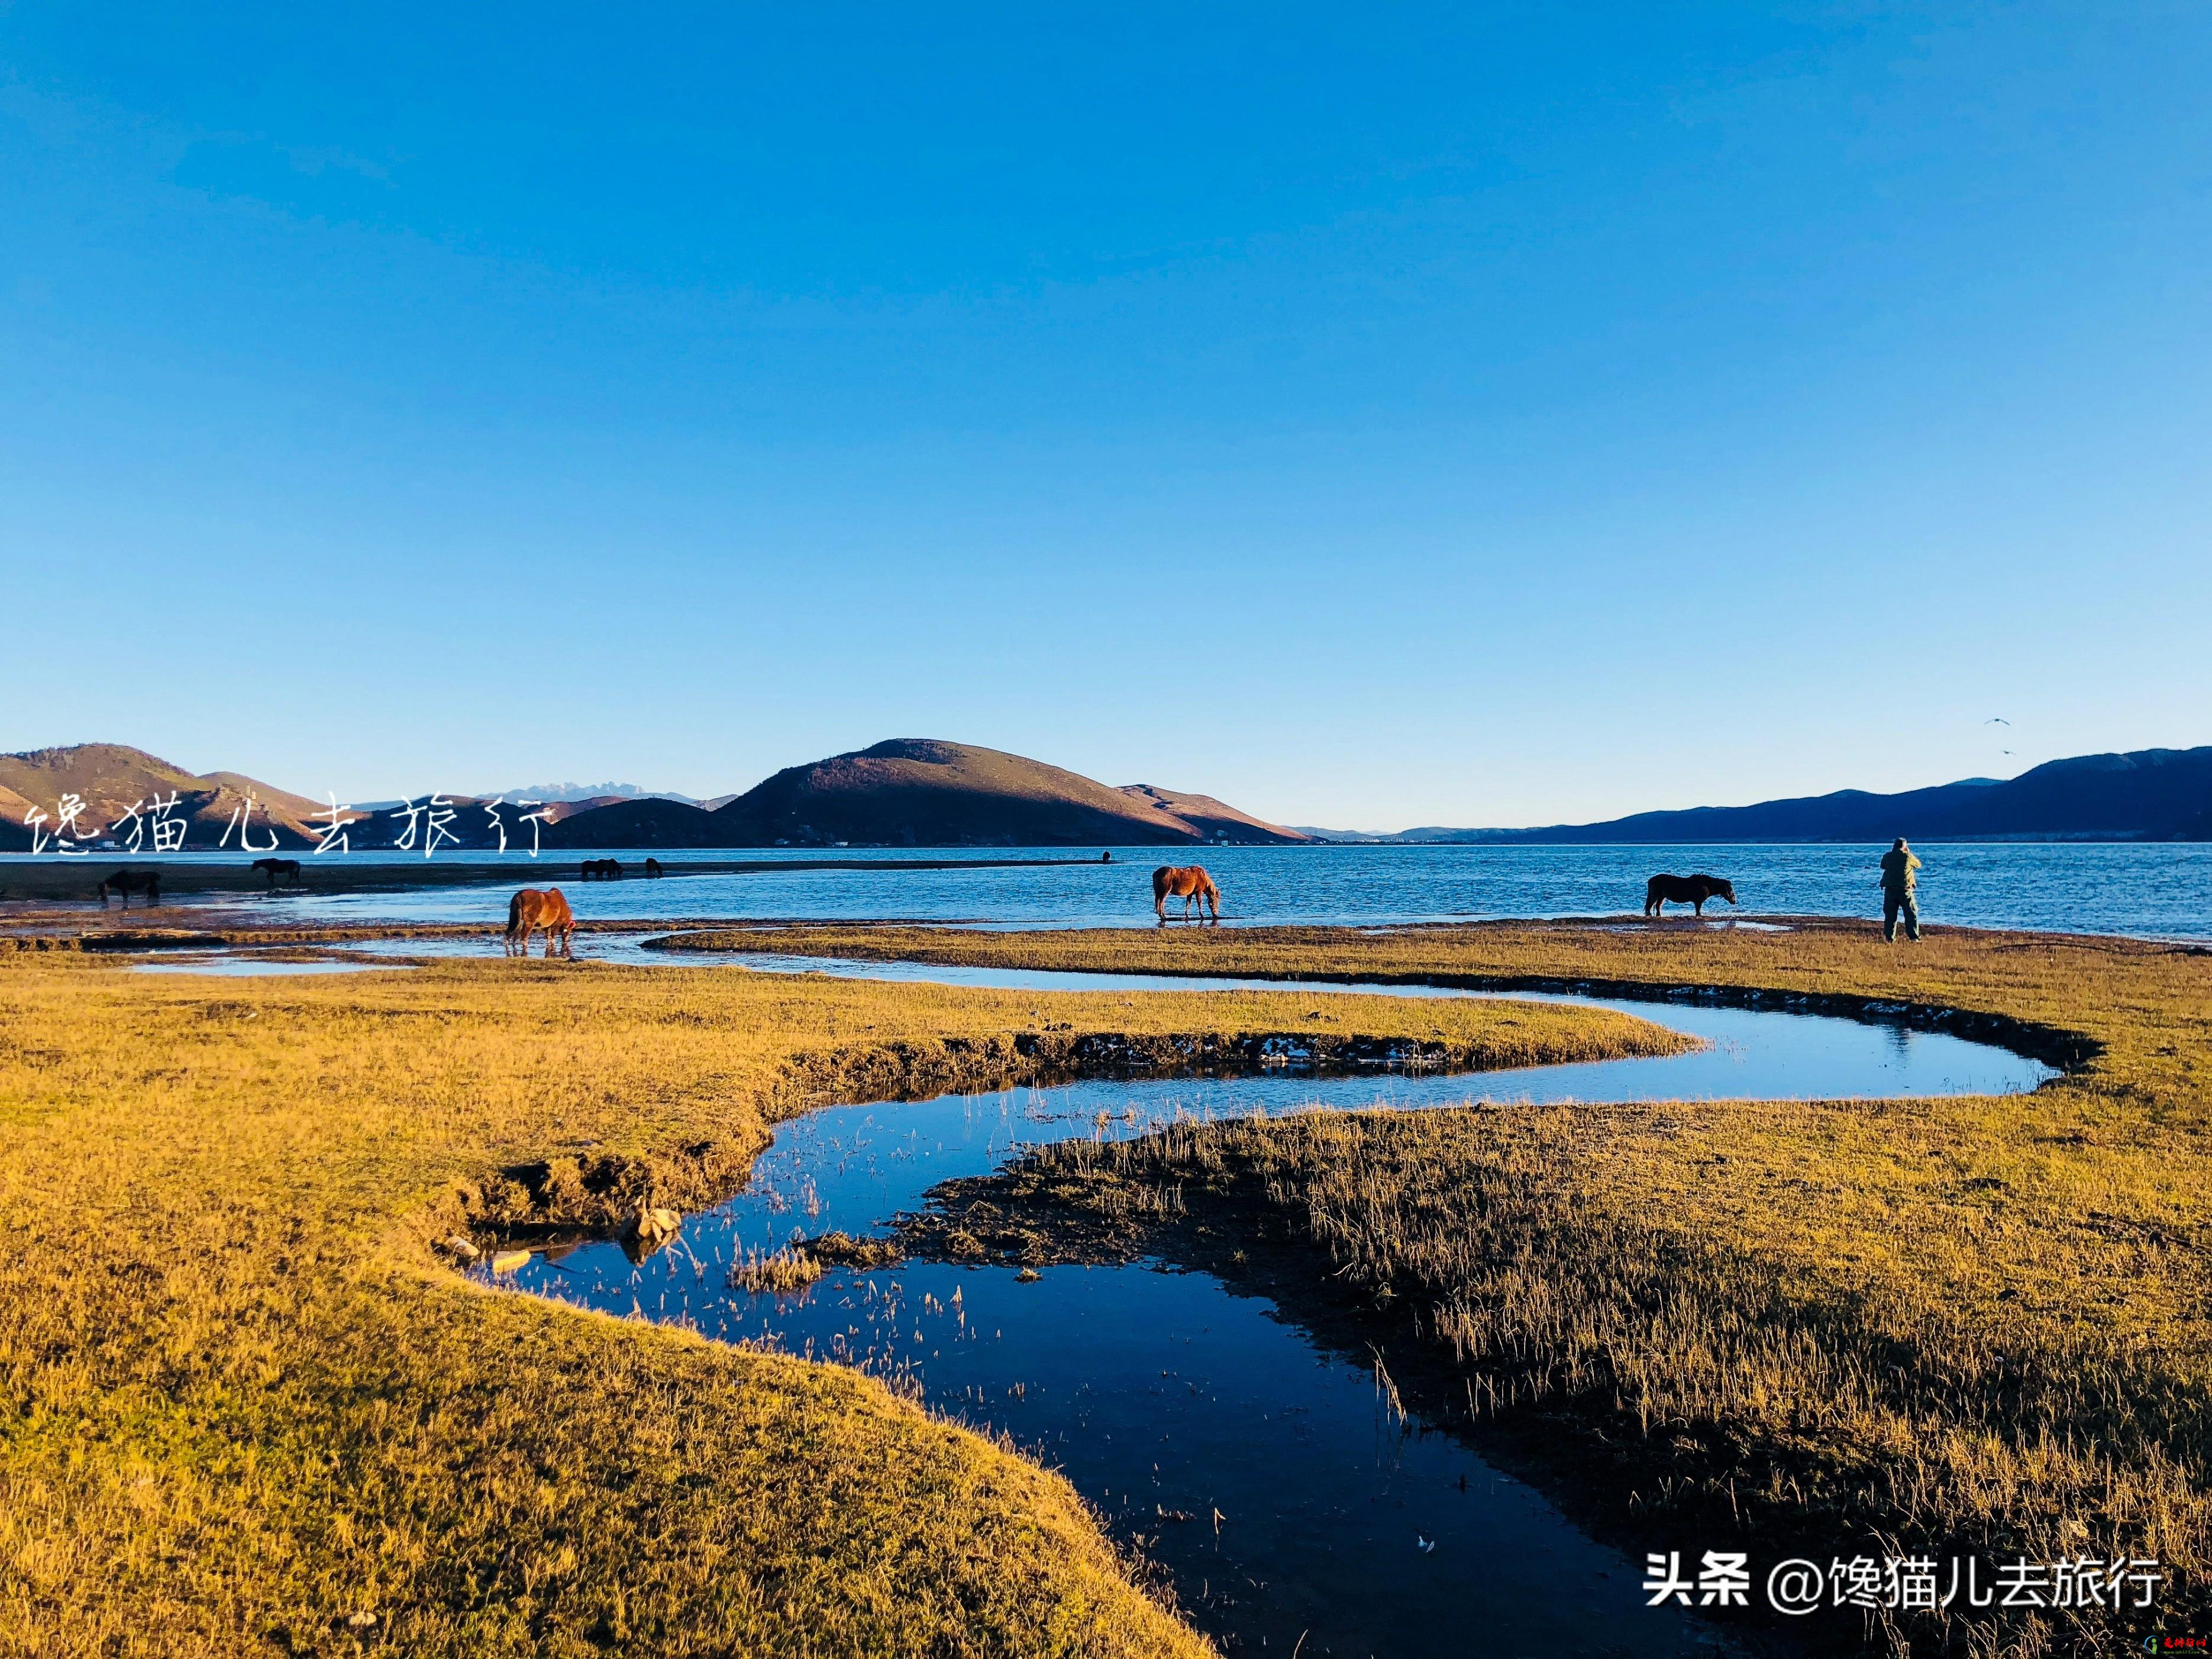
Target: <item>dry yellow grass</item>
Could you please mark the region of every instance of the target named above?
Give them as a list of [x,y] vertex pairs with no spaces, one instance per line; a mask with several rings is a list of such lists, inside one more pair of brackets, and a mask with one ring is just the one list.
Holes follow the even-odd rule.
[[[781,946],[1048,967],[1504,981],[1535,977],[1742,988],[1973,1010],[2085,1040],[2082,1067],[2030,1097],[1885,1103],[1721,1103],[1359,1114],[1181,1128],[1126,1148],[1060,1147],[940,1225],[985,1232],[1015,1211],[1066,1213],[1077,1230],[1147,1225],[1143,1188],[1186,1194],[1214,1250],[1289,1236],[1369,1299],[1377,1323],[1412,1337],[1482,1405],[1572,1426],[1617,1515],[1634,1509],[1656,1535],[1796,1540],[1847,1554],[1881,1540],[2009,1556],[2154,1555],[2170,1565],[2173,1629],[2199,1628],[2212,1609],[2212,1232],[2203,1217],[2212,1091],[2212,957],[2199,950],[2121,941],[1937,932],[1917,948],[1884,946],[1869,927],[1833,924],[1784,934],[1528,926],[1411,930],[1373,938],[1328,931],[915,937],[816,931]],[[2093,1614],[2062,1629],[2014,1626],[1991,1641],[2105,1649],[2120,1626]]]
[[[1036,1074],[1091,1033],[1236,1035],[1300,1029],[1310,994],[1054,998],[693,970],[489,961],[386,974],[237,981],[138,975],[70,953],[0,957],[0,1651],[31,1654],[499,1653],[1197,1655],[1203,1644],[1137,1589],[1069,1486],[1005,1449],[930,1417],[857,1375],[476,1288],[438,1263],[428,1242],[471,1216],[515,1227],[612,1220],[641,1202],[698,1205],[738,1177],[774,1120],[816,1102],[999,1085]],[[1666,1046],[1666,1035],[1624,1018],[1525,1008],[1329,1000],[1342,1030],[1443,1042],[1467,1059],[1587,1058]]]

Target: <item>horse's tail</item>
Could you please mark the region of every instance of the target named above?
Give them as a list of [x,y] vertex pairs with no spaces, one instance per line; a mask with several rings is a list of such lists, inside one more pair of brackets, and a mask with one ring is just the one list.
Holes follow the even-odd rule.
[[507,933],[512,937],[520,927],[523,908],[523,894],[519,890],[511,899],[507,915]]

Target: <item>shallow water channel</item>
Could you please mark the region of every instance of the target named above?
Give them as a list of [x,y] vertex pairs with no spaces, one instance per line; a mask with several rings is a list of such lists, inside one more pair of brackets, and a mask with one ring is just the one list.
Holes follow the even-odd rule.
[[[833,1273],[797,1295],[755,1294],[727,1285],[732,1262],[833,1228],[860,1235],[921,1206],[938,1182],[988,1172],[1023,1146],[1076,1136],[1132,1137],[1172,1119],[1382,1105],[1411,1108],[1492,1101],[1892,1097],[2024,1091],[2051,1074],[2037,1061],[1946,1035],[1823,1017],[1666,1004],[1599,1002],[1706,1039],[1691,1055],[1444,1077],[1265,1075],[1228,1079],[1105,1082],[820,1110],[781,1126],[744,1191],[714,1212],[689,1218],[675,1246],[635,1266],[611,1242],[535,1257],[507,1282],[550,1297],[860,1367],[915,1392],[934,1408],[1011,1440],[1076,1485],[1116,1537],[1158,1565],[1190,1620],[1233,1651],[1385,1656],[1706,1651],[1728,1638],[1687,1611],[1645,1607],[1639,1564],[1587,1538],[1536,1490],[1487,1463],[1459,1438],[1395,1411],[1371,1355],[1329,1352],[1264,1297],[1237,1293],[1209,1274],[1162,1267],[1054,1267],[1026,1282],[1011,1267],[926,1264]],[[809,970],[1048,988],[1158,990],[1224,983],[806,961]],[[1300,991],[1470,995],[1401,986],[1304,986]]]

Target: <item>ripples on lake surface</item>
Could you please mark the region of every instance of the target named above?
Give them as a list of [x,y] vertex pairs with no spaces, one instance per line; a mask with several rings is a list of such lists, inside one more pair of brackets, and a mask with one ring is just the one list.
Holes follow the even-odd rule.
[[[514,876],[491,893],[482,886],[355,894],[318,893],[316,862],[305,860],[307,887],[253,901],[255,908],[320,921],[482,921],[501,916],[511,885],[560,884],[580,918],[690,917],[957,921],[1021,927],[1152,924],[1149,871],[1161,862],[1202,860],[1223,885],[1227,918],[1243,923],[1385,924],[1490,918],[1639,914],[1649,874],[1705,871],[1734,879],[1746,915],[1879,915],[1875,845],[1486,848],[1341,846],[1283,848],[1115,848],[1115,862],[965,870],[794,870],[587,884],[576,880],[576,856],[509,856]],[[1930,843],[1916,848],[1925,862],[1919,890],[1923,919],[1932,923],[2194,938],[2212,937],[2212,845],[2172,843]],[[689,861],[836,858],[872,864],[926,857],[998,857],[999,849],[656,852],[673,873]],[[1004,857],[1066,857],[1066,849],[1005,850]],[[613,854],[635,868],[644,853]]]
[[[1332,1108],[1446,1106],[1469,1102],[1984,1093],[2032,1088],[2051,1073],[2034,1061],[1949,1036],[1849,1020],[1694,1006],[1603,1003],[1706,1039],[1697,1054],[1471,1075],[1108,1082],[818,1110],[781,1126],[744,1193],[713,1212],[689,1218],[675,1247],[638,1265],[601,1242],[532,1261],[513,1281],[536,1293],[860,1367],[907,1388],[975,1427],[1000,1432],[1074,1482],[1115,1534],[1162,1566],[1194,1622],[1243,1650],[1401,1656],[1555,1652],[1677,1654],[1711,1650],[1717,1633],[1683,1612],[1644,1607],[1638,1565],[1586,1537],[1534,1488],[1498,1470],[1458,1438],[1395,1409],[1370,1354],[1334,1348],[1267,1300],[1207,1275],[1160,1267],[1051,1267],[1027,1284],[1010,1267],[929,1264],[832,1274],[798,1295],[755,1294],[726,1284],[731,1264],[833,1228],[861,1235],[921,1205],[939,1182],[988,1172],[1025,1146],[1073,1138],[1127,1139],[1175,1120]],[[994,973],[979,981],[1056,989],[1030,977]],[[849,971],[884,973],[904,965],[853,963]],[[1387,988],[1300,988],[1318,995]],[[1393,987],[1395,994],[1474,995]],[[1129,989],[1181,988],[1155,978]]]

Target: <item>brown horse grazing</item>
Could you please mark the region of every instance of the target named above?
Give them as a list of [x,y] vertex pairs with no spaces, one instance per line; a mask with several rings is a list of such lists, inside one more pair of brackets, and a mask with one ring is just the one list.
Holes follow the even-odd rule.
[[295,885],[300,882],[301,865],[297,859],[276,859],[272,857],[256,860],[251,868],[266,873],[270,888],[273,890],[280,877],[288,878]]
[[1163,927],[1167,923],[1164,905],[1170,896],[1184,900],[1184,920],[1189,921],[1193,900],[1200,902],[1201,917],[1210,906],[1213,922],[1218,923],[1218,889],[1202,866],[1160,866],[1154,871],[1152,879],[1156,912]]
[[1704,902],[1715,898],[1725,899],[1732,907],[1738,903],[1731,881],[1699,872],[1686,878],[1668,874],[1653,875],[1648,881],[1644,914],[1648,917],[1662,916],[1665,902],[1689,902],[1694,905],[1700,917]]
[[542,927],[545,933],[545,957],[551,958],[557,934],[563,957],[573,957],[571,945],[574,921],[568,902],[557,888],[541,890],[526,888],[520,890],[510,902],[505,939],[507,954],[526,956],[532,933]]
[[662,878],[665,873],[663,867],[656,858],[648,856],[644,862],[645,875],[650,878]]
[[98,884],[96,891],[105,910],[111,893],[120,896],[124,910],[128,910],[130,896],[134,891],[141,893],[148,908],[159,907],[161,875],[158,871],[115,872]]

